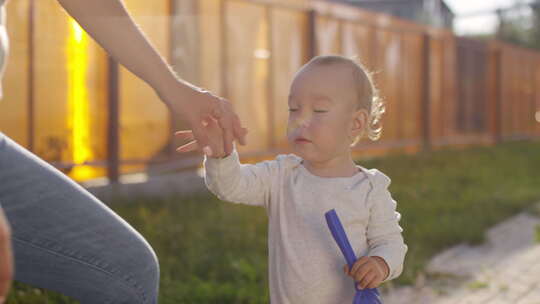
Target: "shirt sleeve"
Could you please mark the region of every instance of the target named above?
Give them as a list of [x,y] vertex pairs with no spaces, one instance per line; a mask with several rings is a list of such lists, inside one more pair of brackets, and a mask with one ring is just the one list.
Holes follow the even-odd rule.
[[370,207],[370,216],[367,229],[367,239],[369,247],[369,256],[378,256],[384,259],[389,268],[389,273],[384,282],[398,277],[402,272],[404,259],[408,248],[404,241],[401,233],[403,230],[399,224],[401,216],[396,210],[396,201],[392,198],[388,188],[390,184],[390,180],[387,176],[377,170],[374,177],[374,184],[368,198]]
[[278,170],[278,164],[276,160],[262,162],[255,164],[240,164],[239,159],[238,152],[234,149],[230,155],[222,159],[210,158],[205,157],[204,163],[205,169],[205,183],[209,190],[220,199],[229,202],[268,207],[273,180],[276,178]]

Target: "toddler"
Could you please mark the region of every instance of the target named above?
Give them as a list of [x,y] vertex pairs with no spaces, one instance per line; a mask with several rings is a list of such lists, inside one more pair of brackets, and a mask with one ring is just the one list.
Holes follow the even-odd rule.
[[[212,156],[205,158],[205,181],[208,188],[222,200],[265,207],[269,220],[268,232],[270,301],[276,304],[316,303],[320,304],[351,303],[355,293],[351,276],[361,288],[376,288],[383,282],[396,278],[401,274],[407,247],[404,243],[399,224],[400,214],[396,212],[396,204],[388,190],[391,179],[376,169],[367,169],[354,163],[350,150],[364,134],[374,141],[380,136],[381,128],[377,127],[384,108],[369,74],[353,60],[339,56],[320,56],[314,58],[299,70],[290,87],[287,138],[294,154],[276,156],[274,160],[251,164],[241,164],[236,150],[225,156],[222,151],[213,151]],[[334,208],[339,216],[358,259],[352,269],[348,268],[326,224],[324,213]],[[207,125],[212,142],[222,140],[220,128],[215,121],[209,121]]]

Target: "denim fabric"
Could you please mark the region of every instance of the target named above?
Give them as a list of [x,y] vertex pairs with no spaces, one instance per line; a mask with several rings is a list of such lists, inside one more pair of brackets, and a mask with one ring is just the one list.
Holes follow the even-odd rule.
[[105,205],[68,177],[17,144],[0,132],[0,204],[4,209],[11,226],[15,265],[15,280],[39,287],[57,291],[78,300],[82,303],[157,303],[159,279],[159,270],[157,258],[153,250],[141,235]]

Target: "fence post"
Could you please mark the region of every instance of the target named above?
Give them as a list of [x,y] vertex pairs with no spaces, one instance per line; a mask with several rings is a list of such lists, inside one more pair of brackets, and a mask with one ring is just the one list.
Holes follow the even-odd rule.
[[275,87],[274,78],[275,74],[274,65],[274,60],[275,56],[274,51],[274,25],[272,12],[272,7],[269,3],[265,7],[265,16],[267,24],[267,32],[268,50],[270,55],[267,61],[268,68],[267,89],[266,96],[267,94],[267,108],[269,117],[268,122],[269,134],[268,147],[273,150],[276,149],[275,114],[275,103],[274,96]]
[[34,65],[35,59],[35,31],[36,1],[32,0],[29,4],[30,5],[29,10],[28,41],[28,66],[29,64],[28,73],[28,113],[28,128],[27,132],[28,136],[28,150],[35,153],[34,149],[35,141],[35,93],[34,95],[35,75]]
[[492,92],[491,95],[493,99],[490,103],[491,103],[492,119],[491,131],[495,144],[502,142],[501,121],[501,104],[502,100],[501,93],[502,95],[501,80],[501,59],[502,59],[500,47],[496,44],[492,44],[490,50],[491,54],[491,58],[490,63],[492,66],[490,70],[493,72],[492,78],[492,82],[493,86],[490,91]]
[[422,74],[423,78],[422,85],[422,91],[421,110],[421,118],[422,146],[423,151],[430,151],[432,146],[431,137],[431,118],[430,97],[431,83],[430,79],[431,75],[430,48],[430,38],[429,33],[423,33],[423,43]]
[[316,10],[312,9],[308,11],[308,60],[309,60],[317,55],[318,51],[317,45],[316,28]]
[[230,98],[229,93],[228,71],[229,71],[228,46],[229,42],[228,40],[229,34],[228,36],[227,19],[228,13],[226,0],[220,0],[220,25],[221,47],[220,45],[221,52],[220,56],[221,62],[221,96],[227,99]]
[[119,81],[118,64],[110,55],[108,58],[108,94],[107,98],[108,104],[108,117],[107,140],[107,175],[110,183],[117,183],[119,179]]

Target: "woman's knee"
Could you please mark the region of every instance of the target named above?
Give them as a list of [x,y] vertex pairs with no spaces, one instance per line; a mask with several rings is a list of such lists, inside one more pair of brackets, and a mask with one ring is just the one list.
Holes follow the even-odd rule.
[[16,280],[35,286],[56,291],[78,300],[84,304],[89,303],[128,304],[157,304],[159,277],[159,266],[152,249],[144,241],[132,242],[130,247],[116,248],[105,254],[87,252],[83,253],[50,243],[31,241],[15,238],[14,243],[16,266]]
[[[160,273],[158,260],[153,250],[143,238],[137,244],[133,244],[124,250],[118,250],[116,258],[106,263],[110,265],[116,265],[109,268],[113,275],[113,286],[122,286],[122,288],[114,288],[110,289],[110,303],[157,304],[159,285],[159,279]],[[107,285],[111,283],[109,279],[109,283],[105,282],[102,284]],[[111,286],[104,286],[104,288],[110,288]],[[122,292],[116,292],[122,289]]]
[[138,245],[136,248],[132,248],[132,252],[126,254],[128,255],[132,254],[133,262],[127,265],[127,267],[134,267],[131,269],[126,269],[124,273],[131,274],[132,282],[137,289],[139,289],[142,296],[141,303],[157,303],[157,300],[159,288],[159,261],[152,247],[147,243],[145,239],[141,237]]
[[157,299],[159,290],[159,285],[160,273],[159,262],[157,257],[153,249],[145,240],[141,246],[141,250],[143,254],[139,262],[143,270],[139,276],[136,280],[140,282],[143,287],[145,296],[147,295],[146,303],[157,303]]
[[153,304],[157,302],[159,287],[159,280],[160,272],[158,259],[152,247],[141,237],[141,238],[136,246],[132,246],[130,249],[119,256],[124,262],[117,263],[123,268],[121,270],[120,268],[121,276],[134,290],[133,296],[135,297],[130,303]]

